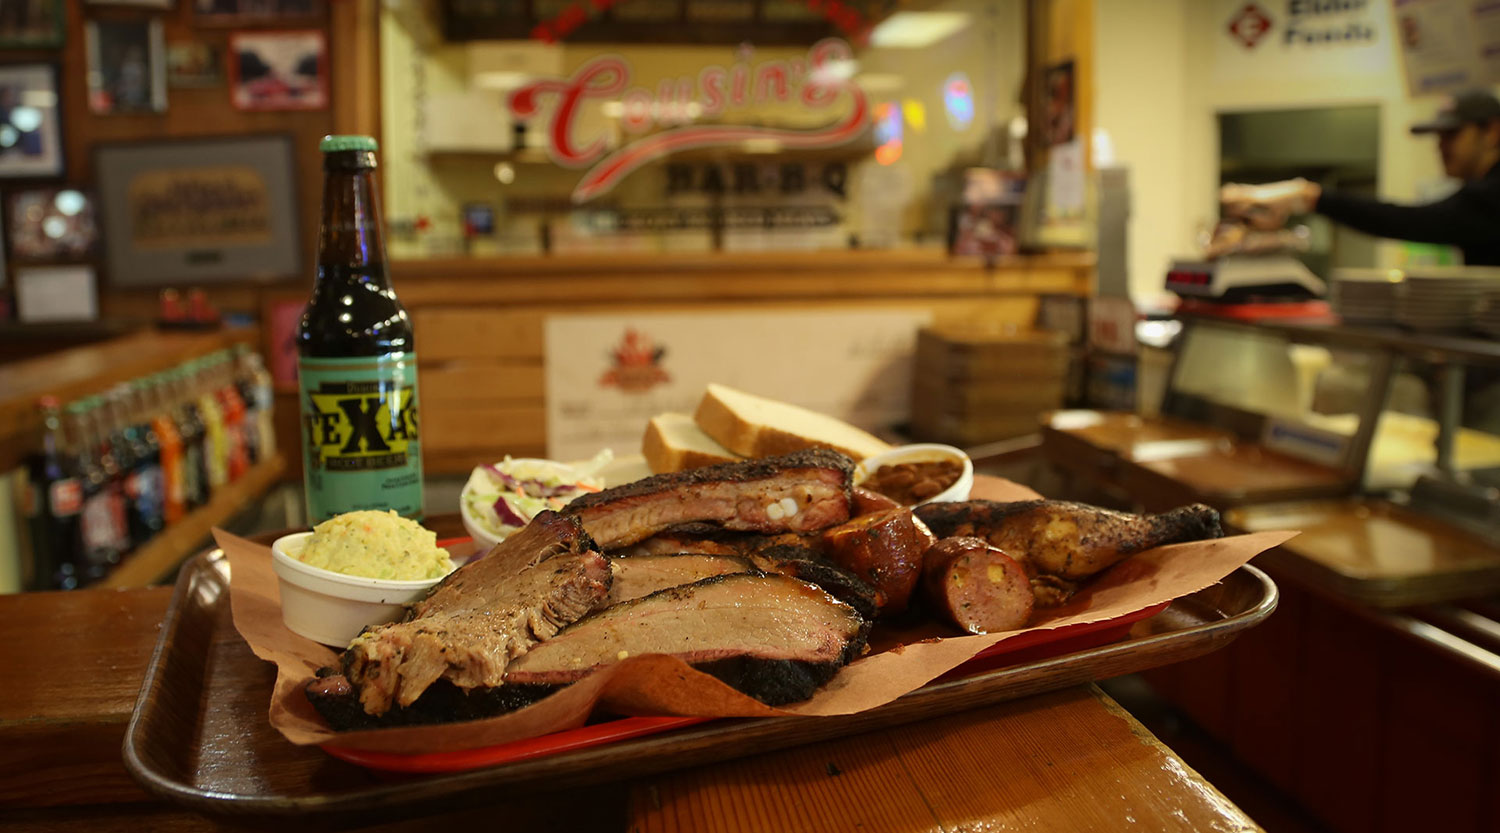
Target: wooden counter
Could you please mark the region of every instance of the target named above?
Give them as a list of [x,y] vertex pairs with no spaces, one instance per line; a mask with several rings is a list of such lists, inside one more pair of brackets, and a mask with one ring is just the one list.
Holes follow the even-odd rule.
[[[1131,827],[1155,831],[1259,830],[1255,823],[1094,686],[1078,687],[929,721],[655,777],[588,788],[584,798],[575,790],[373,829],[428,830],[444,825],[480,823],[480,829],[599,831],[865,831],[888,833],[974,829],[1116,830]],[[0,597],[0,664],[11,671],[0,693],[0,815],[12,831],[217,830],[223,823],[157,802],[133,784],[120,761],[120,744],[171,589],[101,590]]]

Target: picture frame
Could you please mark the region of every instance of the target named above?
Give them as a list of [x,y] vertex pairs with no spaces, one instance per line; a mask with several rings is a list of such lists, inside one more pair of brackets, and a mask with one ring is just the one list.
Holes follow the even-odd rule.
[[238,109],[250,111],[322,110],[328,108],[329,92],[327,38],[321,29],[277,30],[235,32],[230,36],[229,69],[231,103]]
[[0,145],[0,179],[14,180],[35,179],[39,180],[61,177],[64,172],[60,99],[57,67],[49,63],[0,65],[0,134],[14,130],[17,139],[9,146]]
[[304,265],[298,211],[295,156],[291,137],[283,133],[160,141],[100,144],[93,150],[108,280],[114,286],[151,286],[237,280],[277,280],[300,274]]
[[63,45],[66,20],[66,0],[38,0],[21,8],[20,14],[0,20],[0,49],[46,49],[59,48]]
[[101,239],[94,198],[88,191],[69,187],[48,187],[11,191],[7,196],[4,215],[6,239],[12,260],[19,265],[60,263],[84,261],[97,257]]
[[100,19],[88,20],[85,31],[88,59],[89,108],[96,114],[159,113],[167,109],[165,50],[162,21],[157,18],[126,20]]
[[298,356],[297,333],[302,316],[310,297],[305,289],[277,289],[269,288],[262,291],[260,298],[260,327],[262,335],[262,354],[276,390],[294,390],[297,383]]
[[17,319],[26,323],[97,320],[99,313],[97,283],[93,267],[86,265],[31,266],[14,271]]
[[319,21],[326,17],[326,5],[324,0],[189,0],[192,4],[194,25],[202,27],[237,27],[251,25],[280,24],[304,24]]
[[175,0],[83,0],[87,6],[109,6],[132,7],[153,10],[169,11],[175,6]]
[[169,88],[206,88],[222,86],[226,81],[224,47],[220,44],[201,41],[176,41],[167,43],[167,82]]

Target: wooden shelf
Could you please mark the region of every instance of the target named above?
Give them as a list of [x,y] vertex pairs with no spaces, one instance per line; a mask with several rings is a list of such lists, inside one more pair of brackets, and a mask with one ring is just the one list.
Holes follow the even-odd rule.
[[193,511],[142,547],[133,552],[97,586],[108,588],[145,587],[167,574],[195,552],[214,526],[222,524],[244,508],[248,502],[261,496],[277,481],[286,464],[279,452],[275,457],[255,465],[239,479],[220,488],[207,504]]

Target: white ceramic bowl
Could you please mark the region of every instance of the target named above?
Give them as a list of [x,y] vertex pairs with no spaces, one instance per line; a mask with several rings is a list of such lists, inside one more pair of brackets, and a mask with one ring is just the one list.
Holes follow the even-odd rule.
[[281,537],[272,544],[273,568],[278,578],[284,624],[295,633],[333,647],[344,648],[364,627],[395,621],[403,616],[405,604],[421,600],[442,578],[401,581],[347,575],[306,564],[293,556],[304,548],[312,532],[301,532]]
[[[463,525],[476,544],[476,554],[486,553],[503,539],[486,528],[470,511],[468,497],[471,492],[466,483],[460,497],[460,514]],[[532,458],[512,458],[511,463],[539,464],[550,467],[557,472],[559,477],[566,478],[574,476],[575,467],[569,464],[551,460]]]
[[860,485],[873,473],[883,466],[905,463],[932,462],[950,460],[961,462],[962,470],[958,479],[949,488],[930,498],[920,501],[917,505],[933,502],[965,501],[969,499],[974,476],[972,459],[961,449],[948,445],[932,443],[920,443],[900,446],[864,459],[857,466],[854,479],[855,485]]

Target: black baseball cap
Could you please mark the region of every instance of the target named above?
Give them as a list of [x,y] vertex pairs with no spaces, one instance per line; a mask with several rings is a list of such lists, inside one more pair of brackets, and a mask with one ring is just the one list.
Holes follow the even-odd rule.
[[1487,89],[1473,89],[1456,94],[1447,100],[1431,120],[1413,125],[1410,129],[1413,134],[1433,133],[1459,129],[1469,124],[1484,124],[1500,119],[1500,100]]

